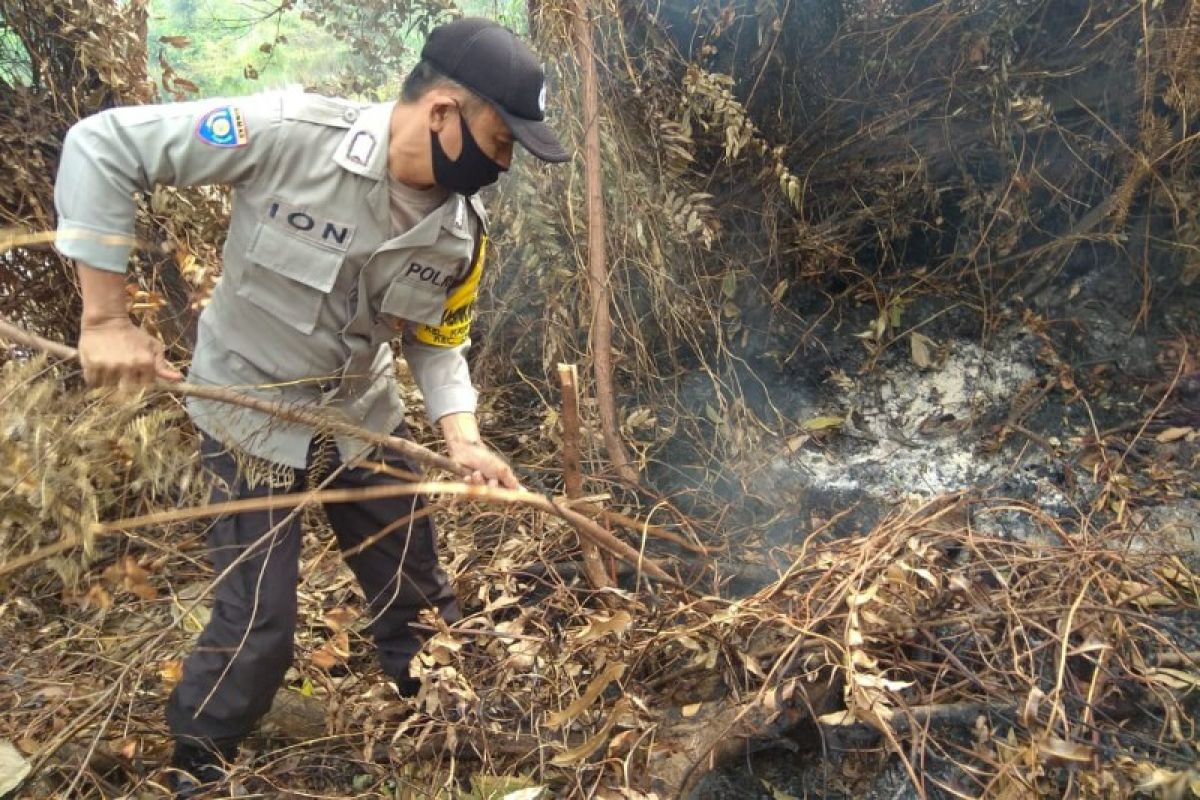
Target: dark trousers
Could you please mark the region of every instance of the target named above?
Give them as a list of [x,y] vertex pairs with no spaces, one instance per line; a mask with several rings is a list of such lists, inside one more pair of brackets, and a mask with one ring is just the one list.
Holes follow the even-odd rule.
[[[210,740],[243,738],[267,711],[293,659],[299,560],[301,545],[300,515],[289,510],[249,511],[218,517],[209,533],[209,558],[218,577],[213,593],[211,617],[183,668],[183,677],[168,701],[167,718],[173,736]],[[397,529],[346,560],[363,589],[368,602],[369,627],[384,671],[396,679],[407,677],[409,664],[423,638],[408,626],[424,608],[435,608],[447,622],[459,619],[458,606],[444,570],[439,567],[432,519],[425,517],[398,525]],[[306,470],[275,469],[271,481],[238,469],[238,461],[223,445],[205,436],[200,447],[203,463],[214,478],[213,502],[270,496],[305,489]],[[325,510],[342,551],[350,550],[397,520],[425,507],[420,496],[400,496],[368,501],[325,505]],[[399,479],[362,468],[344,468],[327,486],[330,490],[401,484]],[[381,456],[388,465],[415,473],[419,470],[395,453]],[[404,426],[395,434],[408,437]],[[331,457],[337,469],[336,449]]]

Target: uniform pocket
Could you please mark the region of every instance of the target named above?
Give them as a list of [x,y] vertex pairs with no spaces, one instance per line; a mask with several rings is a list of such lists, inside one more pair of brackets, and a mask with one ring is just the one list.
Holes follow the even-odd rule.
[[446,296],[444,292],[435,292],[425,291],[402,279],[397,279],[390,284],[381,303],[380,310],[385,314],[403,320],[430,325],[440,324],[445,310]]
[[242,283],[237,289],[237,294],[304,334],[311,334],[316,325],[324,299],[333,287],[341,270],[345,253],[320,247],[291,236],[267,224],[260,224],[247,253],[249,263]]

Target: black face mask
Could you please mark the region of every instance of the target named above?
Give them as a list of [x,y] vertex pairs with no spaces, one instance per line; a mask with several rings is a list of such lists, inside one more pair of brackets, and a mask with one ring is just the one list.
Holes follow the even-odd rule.
[[441,145],[439,135],[431,130],[431,140],[433,175],[436,183],[446,189],[468,196],[495,182],[503,168],[484,153],[479,147],[471,133],[465,119],[460,112],[459,116],[461,130],[462,150],[457,160],[450,160]]

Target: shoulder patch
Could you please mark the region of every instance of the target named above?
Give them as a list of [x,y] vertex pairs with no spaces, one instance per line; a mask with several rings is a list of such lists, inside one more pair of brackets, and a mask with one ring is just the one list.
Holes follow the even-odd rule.
[[373,134],[365,130],[357,131],[351,140],[346,156],[348,161],[362,166],[366,166],[375,150],[376,142]]
[[202,141],[218,148],[238,148],[249,142],[249,135],[244,118],[240,110],[232,106],[224,106],[211,110],[202,116],[196,127],[196,136]]

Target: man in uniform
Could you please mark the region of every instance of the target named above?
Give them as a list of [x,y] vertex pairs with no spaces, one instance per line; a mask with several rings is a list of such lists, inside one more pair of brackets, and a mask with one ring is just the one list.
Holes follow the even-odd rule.
[[[569,157],[544,118],[544,73],[531,51],[507,29],[484,19],[463,19],[433,30],[397,102],[366,106],[292,91],[240,99],[112,109],[77,123],[65,140],[56,188],[60,253],[76,260],[83,300],[80,358],[88,383],[131,385],[181,378],[164,360],[162,344],[132,323],[127,311],[124,270],[134,225],[134,193],[163,185],[229,184],[235,187],[222,278],[200,319],[190,378],[286,403],[322,407],[375,431],[407,436],[388,342],[397,337],[431,418],[439,423],[450,458],[469,469],[471,482],[518,488],[509,465],[481,442],[475,416],[476,398],[464,354],[485,251],[487,226],[476,194],[510,165],[514,139],[543,161],[562,162]],[[254,511],[223,516],[211,528],[208,553],[218,576],[211,617],[169,700],[167,718],[175,743],[176,790],[182,797],[220,779],[242,740],[267,710],[292,660],[301,537],[297,517],[285,511]],[[368,601],[369,626],[383,667],[405,696],[420,688],[407,669],[421,641],[409,624],[427,607],[453,622],[460,612],[438,560],[434,532],[419,497],[327,505],[329,520]],[[252,498],[296,490],[316,479],[335,489],[394,484],[400,479],[353,465],[366,454],[363,443],[219,403],[192,399],[187,409],[202,433],[201,458],[217,480],[214,501]],[[369,454],[413,473],[417,468],[392,454]],[[365,547],[357,547],[398,519],[397,530]]]

